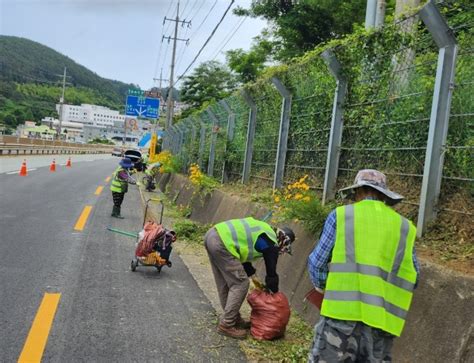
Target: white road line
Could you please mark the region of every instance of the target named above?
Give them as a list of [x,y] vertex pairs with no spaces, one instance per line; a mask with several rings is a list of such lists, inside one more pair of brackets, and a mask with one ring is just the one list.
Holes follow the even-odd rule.
[[[19,171],[16,171],[12,172],[7,172],[6,174],[10,175],[15,174],[17,174],[21,172]],[[28,173],[30,171],[38,170],[35,168],[31,169],[27,169]]]

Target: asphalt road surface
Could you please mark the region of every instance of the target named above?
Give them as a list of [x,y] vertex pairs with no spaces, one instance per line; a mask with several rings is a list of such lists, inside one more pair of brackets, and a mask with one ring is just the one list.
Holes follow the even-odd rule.
[[[58,362],[204,362],[246,361],[235,340],[220,336],[215,331],[216,317],[207,300],[182,262],[176,254],[172,254],[173,268],[164,268],[159,275],[154,268],[138,267],[136,272],[130,272],[130,263],[134,250],[134,239],[107,231],[106,226],[137,232],[142,226],[143,211],[137,187],[131,186],[122,206],[123,221],[111,217],[112,198],[106,178],[111,175],[117,164],[118,158],[74,163],[72,168],[58,167],[54,174],[48,167],[39,167],[24,177],[14,174],[0,174],[0,257],[0,362],[29,361]],[[83,210],[90,210],[89,216],[83,214]]]

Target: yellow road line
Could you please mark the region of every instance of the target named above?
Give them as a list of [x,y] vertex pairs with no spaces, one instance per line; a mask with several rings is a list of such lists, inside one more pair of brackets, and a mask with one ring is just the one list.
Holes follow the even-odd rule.
[[49,334],[61,295],[60,293],[45,293],[30,330],[22,351],[18,360],[19,363],[34,362],[41,362],[42,357],[49,335]]
[[92,209],[92,206],[85,206],[80,216],[75,225],[74,230],[81,231],[84,229],[85,225],[90,214]]
[[110,181],[111,177],[112,176],[110,176],[106,178],[105,181],[107,183]]
[[104,187],[103,186],[99,186],[99,188],[98,186],[94,194],[96,195],[100,195]]

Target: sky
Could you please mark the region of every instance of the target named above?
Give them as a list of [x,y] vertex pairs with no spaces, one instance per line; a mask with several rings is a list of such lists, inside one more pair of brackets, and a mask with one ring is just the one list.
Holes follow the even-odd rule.
[[[103,77],[140,85],[142,89],[148,89],[153,86],[159,86],[159,81],[152,78],[159,78],[162,69],[163,78],[169,80],[172,50],[172,44],[165,39],[162,43],[162,35],[173,37],[175,22],[166,21],[163,26],[164,17],[175,19],[177,11],[178,0],[0,0],[0,34],[17,36],[27,38],[48,46],[65,55]],[[175,80],[182,74],[192,61],[221,18],[231,1],[227,0],[179,0],[179,18],[191,22],[191,27],[178,27],[178,38],[189,39],[189,43],[178,41],[176,55]],[[186,75],[192,72],[193,68],[202,62],[214,59],[225,62],[225,50],[240,48],[247,50],[251,46],[253,37],[257,36],[266,25],[264,20],[238,17],[233,14],[231,10],[239,6],[247,8],[252,0],[236,0],[211,40]],[[163,87],[169,84],[162,82]]]

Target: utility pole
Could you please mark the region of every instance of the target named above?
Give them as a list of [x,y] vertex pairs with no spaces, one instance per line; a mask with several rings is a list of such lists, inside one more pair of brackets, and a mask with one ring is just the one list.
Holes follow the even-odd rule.
[[176,18],[174,19],[167,19],[165,16],[163,24],[167,21],[174,21],[175,23],[174,37],[173,38],[169,36],[167,37],[163,36],[162,41],[167,38],[169,43],[173,39],[173,46],[171,67],[170,74],[170,86],[168,91],[167,106],[166,129],[170,129],[172,121],[174,104],[173,99],[174,75],[175,62],[177,41],[184,41],[189,44],[189,39],[182,39],[178,38],[178,25],[180,22],[182,26],[186,25],[190,26],[192,22],[183,20],[181,22],[179,19],[179,2],[178,0]]
[[[162,81],[168,82],[170,80],[166,79],[163,79],[162,72],[163,74],[163,68],[161,68],[160,73],[160,78],[153,78],[154,81],[159,81],[159,86],[160,104],[162,111],[163,109],[163,102],[162,85]],[[157,120],[154,128],[154,132],[155,134],[156,130],[158,124],[158,120]]]
[[160,74],[160,78],[153,78],[154,81],[159,81],[159,86],[160,92],[161,94],[162,86],[162,81],[168,82],[170,80],[166,79],[163,79],[162,76],[163,69],[161,68]]
[[62,85],[62,94],[60,98],[60,104],[59,117],[59,121],[58,136],[57,134],[58,139],[61,139],[62,126],[63,116],[63,107],[65,94],[66,78],[66,72],[67,70],[65,66],[64,68],[63,78]]

